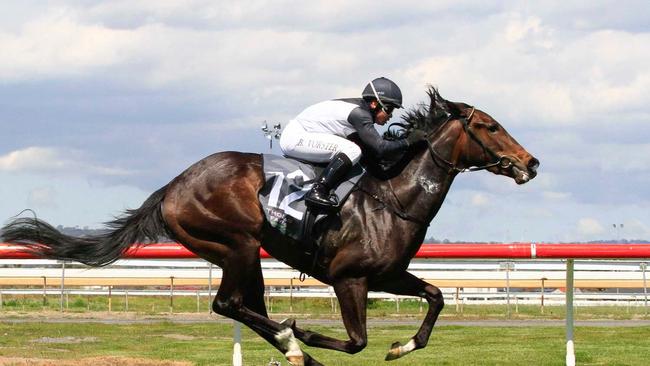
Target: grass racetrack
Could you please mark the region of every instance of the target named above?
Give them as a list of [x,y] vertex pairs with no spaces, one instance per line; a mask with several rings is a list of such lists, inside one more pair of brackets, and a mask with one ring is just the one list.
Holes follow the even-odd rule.
[[[11,365],[231,365],[233,324],[226,322],[176,323],[161,321],[144,324],[111,324],[88,322],[80,323],[74,322],[48,323],[35,321],[15,322],[5,318],[0,324],[0,365]],[[427,348],[416,351],[399,360],[389,362],[393,365],[565,365],[564,327],[560,326],[547,326],[515,327],[506,325],[502,327],[464,326],[441,326],[435,328]],[[650,357],[650,327],[611,327],[583,326],[576,329],[575,338],[577,365],[648,365]],[[369,327],[369,345],[360,354],[352,355],[302,346],[304,350],[326,365],[376,365],[386,363],[383,359],[391,343],[395,341],[405,342],[415,333],[417,325],[378,325]],[[283,356],[246,327],[242,329],[244,365],[267,365],[272,358],[287,366]],[[339,324],[304,327],[340,338],[347,338],[345,331]]]
[[[63,313],[58,311],[58,299],[5,295],[0,313],[0,365],[59,366],[107,366],[111,365],[150,366],[228,365],[232,363],[232,321],[207,313],[208,301],[202,301],[199,305],[191,298],[179,298],[174,300],[174,314],[170,312],[170,301],[168,297],[130,299],[128,310],[120,297],[112,298],[112,310],[106,297],[71,297]],[[406,342],[414,335],[424,315],[420,301],[402,301],[398,310],[394,301],[370,301],[368,309],[369,323],[369,343],[366,349],[355,355],[303,346],[304,350],[326,365],[493,365],[565,365],[564,306],[547,306],[542,314],[540,306],[530,305],[513,306],[509,318],[504,305],[469,305],[459,308],[451,304],[442,311],[439,326],[435,327],[428,346],[390,363],[383,361],[389,347],[394,341]],[[577,365],[650,365],[650,320],[643,307],[628,306],[576,307],[576,320],[586,322],[576,328],[575,337]],[[298,316],[298,326],[341,339],[348,339],[339,315],[328,299],[294,300],[292,313],[288,301],[273,300],[269,306],[272,318],[278,320],[288,316]],[[247,328],[243,327],[243,343],[244,365],[268,365],[272,359],[287,365],[282,355]]]

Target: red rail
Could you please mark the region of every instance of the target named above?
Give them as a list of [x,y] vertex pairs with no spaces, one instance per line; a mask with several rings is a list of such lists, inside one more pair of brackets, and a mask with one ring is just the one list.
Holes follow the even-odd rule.
[[[448,244],[432,244],[424,243],[416,255],[417,258],[506,258],[516,259],[553,258],[557,259],[564,258],[580,258],[603,259],[626,258],[650,258],[650,244],[627,243],[623,244],[575,244],[553,243],[522,243],[472,244],[468,243]],[[130,248],[123,258],[156,259],[177,259],[196,258],[197,256],[179,244],[173,243],[159,243],[145,246],[138,249]],[[19,246],[7,244],[0,244],[0,258],[7,259],[21,259],[38,258],[33,255],[23,252]],[[271,258],[263,249],[261,252],[262,258]]]

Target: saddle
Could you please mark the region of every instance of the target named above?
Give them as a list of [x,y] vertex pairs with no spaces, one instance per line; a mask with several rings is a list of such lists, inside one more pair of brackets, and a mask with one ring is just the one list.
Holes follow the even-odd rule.
[[[266,219],[271,226],[283,234],[302,243],[312,243],[312,227],[327,216],[337,213],[327,213],[319,210],[311,212],[305,204],[304,197],[310,190],[313,182],[325,166],[269,154],[262,154],[263,168],[266,182],[258,194]],[[365,172],[364,168],[357,163],[351,170],[343,181],[334,191],[338,201],[337,209],[341,207]]]

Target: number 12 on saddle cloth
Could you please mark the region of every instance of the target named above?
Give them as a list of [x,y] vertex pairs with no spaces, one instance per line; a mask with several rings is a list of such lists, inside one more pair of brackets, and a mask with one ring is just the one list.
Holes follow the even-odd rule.
[[[302,223],[306,210],[304,197],[311,188],[311,183],[319,174],[323,167],[311,165],[300,161],[269,154],[263,154],[263,169],[265,176],[265,184],[259,192],[259,200],[263,207],[264,213],[269,224],[284,234],[296,240],[302,241]],[[366,172],[360,165],[356,165],[342,183],[336,188],[334,192],[338,199],[339,207],[343,204],[356,184]],[[316,218],[316,222],[327,216],[320,213]]]

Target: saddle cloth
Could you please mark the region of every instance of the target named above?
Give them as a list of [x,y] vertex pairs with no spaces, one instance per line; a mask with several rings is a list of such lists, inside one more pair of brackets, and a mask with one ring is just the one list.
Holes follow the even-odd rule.
[[[258,195],[264,211],[266,218],[270,225],[289,237],[299,241],[303,241],[303,226],[307,208],[304,201],[304,196],[311,188],[313,180],[319,176],[325,166],[316,166],[296,160],[268,154],[263,154],[263,169],[265,176],[265,183]],[[365,169],[357,164],[351,170],[342,183],[334,190],[338,200],[338,207],[342,206],[356,184],[365,173]],[[319,214],[315,219],[314,224],[326,216],[326,214]]]

